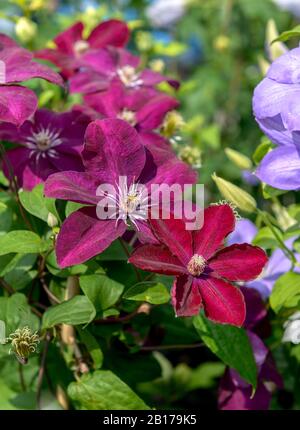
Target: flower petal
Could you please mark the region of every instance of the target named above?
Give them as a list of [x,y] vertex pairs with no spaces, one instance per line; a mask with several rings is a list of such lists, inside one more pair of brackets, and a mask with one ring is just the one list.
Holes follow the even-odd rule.
[[201,296],[203,301],[205,313],[208,318],[218,323],[229,324],[237,326],[242,326],[246,316],[246,308],[243,295],[238,288],[220,279],[209,277],[205,278],[199,278],[195,280],[199,288]]
[[219,275],[231,281],[249,281],[255,279],[262,271],[268,260],[267,256],[261,248],[244,243],[245,244],[235,244],[223,249],[213,256],[213,258],[208,262],[209,268],[216,272]]
[[160,245],[143,245],[135,250],[129,258],[129,262],[141,269],[156,273],[168,275],[178,275],[186,273],[186,269],[182,265],[178,259],[170,253],[168,249]]
[[57,240],[56,249],[58,265],[62,268],[82,263],[99,254],[105,250],[114,240],[124,234],[127,226],[122,222],[117,225],[115,220],[110,221],[100,220],[96,218],[95,208],[82,208],[69,216],[62,225]]
[[[185,267],[190,260],[193,254],[192,249],[192,236],[190,231],[186,230],[186,225],[184,221],[185,220],[172,218],[168,219],[153,219],[153,218],[149,220],[151,226],[154,233],[161,243],[165,245],[169,248],[170,252],[176,256]],[[171,214],[168,215],[172,216]]]
[[89,171],[100,172],[105,172],[107,176],[111,178],[110,183],[119,183],[119,176],[126,176],[128,185],[132,182],[134,178],[138,178],[145,164],[146,158],[145,149],[135,129],[125,122],[118,119],[106,119],[102,120],[96,120],[89,125],[86,131],[84,149],[82,153],[84,164]]
[[96,195],[96,191],[99,184],[96,178],[85,172],[74,172],[71,171],[67,172],[63,172],[55,173],[49,176],[45,184],[44,194],[48,197],[50,197],[77,202],[84,204],[98,204],[99,199]]
[[139,125],[142,129],[152,130],[160,126],[167,112],[178,107],[179,103],[175,98],[162,94],[153,98],[146,104],[140,110],[137,114],[137,118]]
[[130,35],[128,27],[123,21],[112,19],[101,23],[96,27],[93,30],[88,38],[88,41],[93,48],[99,48],[109,46],[121,47],[125,46],[128,41]]
[[72,54],[73,54],[74,44],[77,41],[81,40],[84,27],[82,22],[77,22],[55,37],[54,41],[59,50],[65,53]]
[[33,91],[27,88],[19,86],[0,86],[0,121],[7,122],[20,126],[34,113],[37,108],[37,98]]
[[256,174],[260,180],[275,188],[286,190],[294,190],[300,188],[300,149],[290,146],[292,147],[280,147],[273,150],[266,155],[260,164],[256,172]]
[[227,204],[222,205],[217,205],[208,207],[204,211],[204,223],[201,229],[194,232],[194,254],[202,255],[206,259],[208,259],[222,246],[227,235],[233,231],[235,226],[235,218],[232,208]]
[[175,279],[172,289],[172,303],[176,313],[176,316],[191,316],[198,315],[200,310],[203,306],[201,297],[197,283],[193,281],[193,278],[189,276],[180,276]]

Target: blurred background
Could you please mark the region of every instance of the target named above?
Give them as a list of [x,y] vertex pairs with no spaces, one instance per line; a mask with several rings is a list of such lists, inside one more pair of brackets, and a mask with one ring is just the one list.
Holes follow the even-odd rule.
[[[178,151],[181,158],[199,168],[199,182],[205,184],[207,202],[217,201],[221,198],[211,177],[213,171],[247,190],[260,202],[261,193],[252,172],[255,166],[255,150],[264,139],[252,115],[252,95],[255,87],[267,71],[269,63],[286,48],[280,44],[270,45],[276,34],[292,28],[300,22],[300,0],[104,0],[98,1],[82,0],[0,0],[0,31],[12,36],[24,47],[33,50],[52,46],[54,36],[79,20],[84,22],[87,33],[102,20],[113,17],[124,19],[128,24],[132,32],[129,49],[142,57],[143,63],[156,70],[181,80],[181,87],[175,95],[180,99],[182,119],[175,117],[175,145],[179,145]],[[157,357],[165,371],[163,377],[154,385],[145,383],[139,387],[144,397],[164,397],[163,405],[175,407],[180,400],[180,407],[201,407],[216,405],[216,396],[206,388],[216,387],[214,378],[221,376],[225,368],[207,351],[194,350],[184,357],[184,352],[172,353],[166,361],[163,355]],[[42,81],[39,101],[40,105],[60,110],[60,89]],[[195,340],[192,333],[167,313],[164,318],[172,325],[170,329],[177,343]],[[151,373],[151,363],[139,363],[136,371]],[[205,389],[207,396],[193,396],[189,393],[198,388]],[[79,96],[68,96],[69,105],[80,102]],[[290,201],[296,197],[288,192],[283,198]],[[127,378],[137,378],[126,369]],[[289,47],[296,46],[293,38],[289,43]],[[174,91],[166,86],[165,91]],[[169,306],[167,312],[173,312]],[[53,365],[58,366],[54,359]]]

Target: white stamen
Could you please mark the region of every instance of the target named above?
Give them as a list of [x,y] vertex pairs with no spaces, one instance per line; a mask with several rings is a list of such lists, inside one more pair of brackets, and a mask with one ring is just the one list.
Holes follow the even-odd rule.
[[137,73],[135,68],[129,65],[125,65],[117,70],[117,74],[124,85],[128,88],[135,88],[140,86],[143,85],[143,80],[139,78],[139,74],[138,71]]
[[48,128],[41,126],[36,132],[32,130],[31,136],[27,137],[26,145],[31,151],[30,157],[31,156],[35,155],[37,160],[41,157],[44,158],[47,156],[53,157],[54,158],[58,156],[58,152],[54,148],[63,143],[63,139],[60,136],[61,131]]

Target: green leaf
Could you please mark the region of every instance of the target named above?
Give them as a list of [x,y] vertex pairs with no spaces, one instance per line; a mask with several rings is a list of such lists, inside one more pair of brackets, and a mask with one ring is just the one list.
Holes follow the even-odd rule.
[[84,293],[89,299],[93,304],[97,311],[103,311],[113,306],[119,299],[122,294],[124,289],[123,285],[115,281],[104,275],[100,274],[95,274],[93,275],[81,276],[79,280],[80,286]]
[[24,230],[16,230],[8,233],[4,236],[0,237],[0,256],[11,253],[42,253],[45,249],[45,243],[37,234],[30,231]]
[[279,41],[283,42],[287,41],[291,38],[296,37],[300,37],[300,25],[297,25],[297,26],[290,30],[282,32],[277,38],[272,41],[272,43],[278,42]]
[[12,215],[12,211],[5,203],[1,202],[0,203],[0,235],[4,235],[11,227],[13,214]]
[[80,327],[78,330],[81,342],[85,345],[93,361],[93,365],[94,369],[98,369],[102,367],[103,361],[103,353],[96,338],[92,335],[88,329]]
[[262,143],[257,147],[253,155],[253,161],[257,164],[259,164],[266,154],[272,149],[273,145],[270,140],[269,140],[265,138],[263,140],[262,138]]
[[27,326],[33,331],[38,330],[39,324],[39,320],[37,316],[32,313],[29,305],[28,304],[26,296],[20,293],[16,293],[9,297],[0,297],[0,320],[4,321],[6,325],[6,336],[13,332],[18,328],[23,328],[21,327]]
[[44,184],[39,184],[31,191],[27,191],[23,190],[19,191],[19,197],[23,207],[31,214],[41,219],[47,223],[49,212],[59,218],[56,208],[55,203],[55,199],[49,198],[44,197]]
[[44,313],[42,323],[42,328],[49,328],[62,323],[72,325],[77,325],[89,323],[95,316],[95,311],[94,307],[88,298],[84,296],[76,296],[71,299],[60,304],[51,307]]
[[142,282],[133,286],[127,290],[123,296],[123,298],[130,300],[137,301],[144,301],[149,303],[158,305],[159,304],[167,303],[170,299],[170,295],[168,290],[165,285],[161,283],[151,282]]
[[86,374],[81,377],[80,381],[71,383],[68,388],[68,394],[73,401],[77,409],[86,410],[147,410],[151,409],[131,390],[131,388],[127,385],[113,373],[111,371],[99,370],[91,374]]
[[[253,245],[262,247],[267,249],[278,248],[278,242],[274,235],[274,234],[269,227],[262,227],[258,232],[254,239],[252,240]],[[274,230],[276,230],[280,238],[283,239],[283,237],[281,231],[275,227],[274,226]]]
[[65,208],[65,216],[67,217],[74,212],[81,208],[85,206],[85,205],[80,204],[80,203],[68,201]]
[[202,315],[193,318],[194,326],[202,339],[209,349],[219,357],[224,363],[238,372],[242,378],[256,389],[257,383],[257,370],[250,341],[244,329],[233,326],[214,323],[210,321]]
[[296,305],[300,299],[300,274],[296,273],[288,272],[278,278],[274,285],[270,298],[270,304],[273,310],[277,313],[284,307],[292,307]]

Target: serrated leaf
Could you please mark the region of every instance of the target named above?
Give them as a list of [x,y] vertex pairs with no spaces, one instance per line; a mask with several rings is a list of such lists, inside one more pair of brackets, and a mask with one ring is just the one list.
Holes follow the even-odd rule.
[[24,230],[16,230],[8,233],[4,236],[0,237],[0,256],[11,253],[25,253],[23,254],[32,253],[42,253],[45,249],[45,242],[35,233],[30,231]]
[[77,325],[86,324],[93,320],[95,316],[95,308],[87,297],[83,296],[76,296],[71,299],[60,304],[51,307],[47,309],[43,316],[42,325],[43,328],[49,328],[62,323],[72,325]]
[[253,388],[256,389],[257,383],[257,369],[251,345],[245,329],[229,325],[218,324],[209,320],[202,315],[200,315],[193,318],[194,325],[201,338],[211,351],[215,354],[228,366],[236,370],[245,381],[252,385]]
[[103,311],[113,306],[119,299],[122,294],[124,289],[123,285],[111,279],[105,275],[98,274],[91,275],[81,276],[79,280],[80,286],[84,293],[89,299],[93,304],[97,311]]
[[270,298],[270,304],[273,310],[277,313],[283,308],[286,307],[288,308],[297,305],[298,301],[300,301],[300,274],[291,272],[287,272],[279,278],[278,278],[274,285]]
[[169,292],[164,284],[155,282],[141,282],[131,287],[127,290],[123,296],[124,299],[136,301],[143,301],[147,302],[151,304],[156,304],[156,305],[165,303],[169,302],[170,298]]
[[111,371],[103,370],[98,370],[92,374],[88,374],[81,377],[80,381],[71,383],[68,388],[68,394],[75,404],[77,409],[86,410],[147,410],[151,409],[131,390],[131,388],[127,385],[113,373]]

